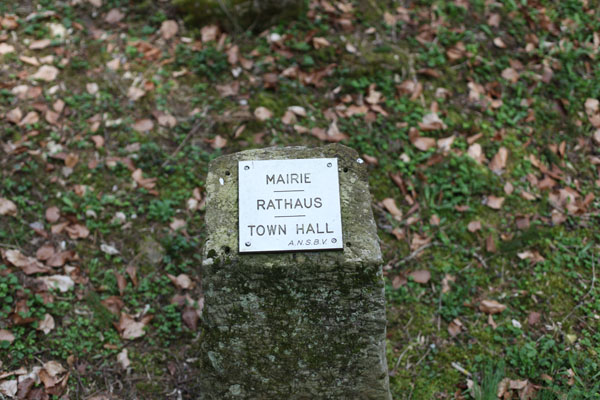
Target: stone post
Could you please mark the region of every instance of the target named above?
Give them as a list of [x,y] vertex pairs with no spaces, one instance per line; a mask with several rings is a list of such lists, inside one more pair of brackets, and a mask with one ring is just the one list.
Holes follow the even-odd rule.
[[[390,400],[385,342],[386,322],[382,261],[375,224],[372,213],[366,166],[353,149],[337,144],[316,148],[295,147],[250,150],[217,158],[210,163],[206,186],[207,195],[206,212],[207,239],[205,244],[202,277],[205,305],[203,313],[200,362],[200,399],[369,399]],[[334,250],[240,253],[238,199],[245,201],[244,193],[238,194],[238,162],[253,160],[314,159],[319,158],[337,159],[343,249]]]

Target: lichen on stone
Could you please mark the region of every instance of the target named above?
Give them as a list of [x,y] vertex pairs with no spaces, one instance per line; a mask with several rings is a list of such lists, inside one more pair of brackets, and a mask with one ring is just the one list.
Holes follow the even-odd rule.
[[[390,399],[385,351],[385,304],[381,265],[382,260],[372,213],[365,165],[357,162],[358,154],[353,150],[338,144],[312,149],[302,147],[250,150],[218,158],[210,164],[207,185],[206,221],[208,237],[204,248],[203,283],[205,302],[200,360],[201,372],[202,399],[282,399]],[[343,251],[310,251],[290,253],[242,254],[238,252],[238,221],[237,162],[241,160],[319,158],[338,157],[343,236],[345,244]]]

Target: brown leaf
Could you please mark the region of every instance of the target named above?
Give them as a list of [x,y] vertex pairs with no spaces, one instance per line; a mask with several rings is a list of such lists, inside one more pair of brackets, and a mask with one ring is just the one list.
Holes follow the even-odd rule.
[[0,42],[0,55],[4,55],[10,53],[14,53],[15,51],[15,50],[14,46],[7,44],[2,42],[1,44]]
[[451,289],[450,285],[451,281],[453,284],[456,280],[456,277],[452,275],[448,274],[446,274],[442,280],[442,293],[448,293]]
[[115,279],[116,277],[118,289],[121,296],[123,295],[126,288],[127,284],[126,280],[124,276],[115,271],[114,270]]
[[59,71],[56,67],[48,65],[42,65],[34,75],[32,75],[32,79],[38,80],[42,80],[47,82],[54,81],[58,75]]
[[143,119],[136,121],[132,127],[135,130],[139,132],[146,132],[152,130],[154,126],[152,120],[148,119]]
[[45,216],[46,220],[51,223],[54,223],[58,221],[60,217],[60,211],[57,206],[52,206],[47,209],[46,208]]
[[37,123],[39,120],[39,116],[37,112],[33,111],[31,111],[24,117],[18,125],[21,126],[29,125]]
[[40,321],[38,325],[37,330],[43,331],[46,335],[55,328],[55,323],[54,319],[50,314],[46,313],[44,316],[43,320]]
[[76,164],[77,164],[79,160],[79,156],[77,154],[73,153],[69,153],[65,158],[64,162],[66,167],[70,168],[74,168]]
[[121,368],[125,370],[131,365],[131,362],[128,357],[128,351],[125,347],[118,355],[117,353],[117,361]]
[[89,138],[93,141],[96,148],[97,149],[102,148],[104,145],[105,141],[103,137],[99,135],[94,135]]
[[486,251],[490,253],[494,253],[497,251],[495,242],[493,237],[494,236],[490,234],[486,239]]
[[5,341],[12,345],[13,341],[14,343],[15,337],[10,331],[4,329],[0,329],[0,343]]
[[17,209],[16,205],[12,201],[5,198],[0,198],[0,216],[16,216],[17,214]]
[[119,10],[120,9],[114,8],[107,13],[104,20],[108,23],[111,24],[115,24],[121,21],[125,16],[126,15]]
[[454,319],[454,320],[449,323],[447,330],[451,337],[455,337],[460,333],[463,326],[462,322],[457,318]]
[[498,197],[491,195],[487,197],[485,201],[485,205],[493,209],[497,210],[501,209],[505,199],[504,197]]
[[[146,91],[140,88],[134,86],[130,86],[128,90],[127,95],[128,99],[132,101],[136,101],[142,97],[146,94]],[[148,130],[151,129],[150,127]]]
[[124,303],[119,297],[115,296],[111,296],[107,298],[101,301],[101,302],[111,313],[115,315],[119,315],[120,311],[124,306]]
[[414,281],[421,284],[425,284],[428,283],[431,277],[431,273],[427,270],[417,270],[409,273],[408,276],[413,278]]
[[47,47],[51,44],[51,40],[49,39],[42,39],[38,40],[32,41],[30,45],[29,44],[29,49],[34,50],[39,50],[44,49]]
[[17,124],[22,120],[23,115],[21,109],[18,107],[9,111],[5,114],[5,118],[10,122]]
[[419,136],[410,141],[416,148],[422,151],[426,151],[430,149],[431,148],[436,147],[436,139],[428,137]]
[[467,154],[473,159],[477,162],[481,164],[485,161],[485,156],[482,149],[481,145],[478,143],[472,143],[474,144],[470,145],[467,151]]
[[42,264],[34,258],[25,256],[18,250],[7,250],[3,253],[7,261],[16,267],[20,268],[26,275],[36,274],[37,273],[46,273],[50,271],[50,269]]
[[497,37],[493,39],[493,42],[496,47],[501,48],[503,49],[507,47],[502,38],[498,37]]
[[481,230],[482,226],[480,221],[477,221],[476,220],[469,222],[469,223],[467,227],[469,231],[473,233],[479,230]]
[[403,215],[402,211],[398,208],[393,198],[387,198],[383,200],[382,199],[382,204],[384,207],[394,218],[395,219],[399,221],[401,220]]
[[126,272],[131,280],[134,287],[136,287],[138,283],[137,276],[137,267],[133,265],[129,265],[126,269]]
[[190,306],[186,306],[182,312],[182,319],[184,323],[190,330],[195,331],[197,330],[197,325],[199,317],[197,311],[197,310]]
[[234,81],[227,84],[220,85],[216,85],[216,88],[221,97],[225,97],[234,96],[238,95],[240,85],[239,81]]
[[540,322],[541,318],[541,313],[533,311],[529,313],[528,318],[528,325],[530,326],[534,326],[538,324]]
[[442,121],[436,113],[430,113],[423,116],[422,122],[418,123],[420,129],[424,131],[442,130],[447,128],[446,124]]
[[63,267],[68,260],[73,260],[77,259],[76,253],[72,250],[63,251],[58,253],[53,254],[46,262],[47,265],[51,267]]
[[178,289],[188,289],[192,287],[193,283],[189,276],[185,274],[181,274],[176,277],[170,274],[167,274],[167,276]]
[[512,83],[516,83],[518,81],[519,77],[519,73],[514,69],[509,67],[509,68],[504,69],[501,74],[502,78],[503,78]]
[[146,189],[149,190],[153,189],[156,185],[156,182],[157,178],[143,178],[143,174],[142,170],[139,168],[132,173],[132,177],[135,182],[141,187]]
[[499,174],[505,169],[508,156],[508,151],[505,147],[501,147],[493,158],[490,162],[488,166],[494,173]]
[[172,20],[167,20],[163,22],[162,21],[161,27],[159,31],[162,37],[166,40],[168,40],[174,37],[178,32],[178,25],[176,21]]
[[174,128],[177,124],[177,122],[176,118],[172,115],[161,111],[158,111],[154,113],[153,114],[157,120],[159,125],[162,126],[170,128]]
[[265,121],[269,119],[273,116],[272,112],[268,109],[262,106],[255,109],[254,114],[256,118],[260,121]]
[[55,254],[55,250],[53,246],[50,244],[45,244],[37,250],[36,254],[36,258],[39,260],[44,261],[49,259]]
[[237,45],[233,45],[226,51],[227,55],[228,63],[231,65],[236,65],[239,61],[239,48]]
[[89,235],[89,231],[87,227],[81,224],[74,224],[67,227],[66,228],[67,233],[71,239],[83,239],[88,237]]
[[227,139],[226,139],[219,135],[218,135],[213,139],[211,141],[211,147],[214,149],[219,149],[224,148],[227,144]]
[[479,306],[480,311],[481,311],[487,314],[496,314],[500,313],[506,309],[506,306],[494,300],[482,300]]
[[135,318],[125,313],[121,313],[119,323],[114,325],[118,331],[123,339],[132,340],[141,337],[145,335],[144,329],[152,319],[154,316],[148,315],[143,317],[140,321],[136,321]]
[[206,43],[212,41],[216,41],[220,33],[220,31],[217,25],[205,25],[201,30],[201,39],[203,43]]

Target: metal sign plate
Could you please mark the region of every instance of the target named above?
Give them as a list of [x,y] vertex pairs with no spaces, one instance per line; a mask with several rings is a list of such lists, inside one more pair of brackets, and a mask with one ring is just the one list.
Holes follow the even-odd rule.
[[343,249],[338,165],[337,158],[318,158],[312,159],[271,160],[239,161],[239,253],[337,249]]

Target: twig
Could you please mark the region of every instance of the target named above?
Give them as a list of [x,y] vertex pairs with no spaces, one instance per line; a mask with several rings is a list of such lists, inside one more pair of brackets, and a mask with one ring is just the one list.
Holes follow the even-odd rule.
[[161,168],[162,168],[178,153],[187,142],[190,138],[192,136],[196,133],[202,124],[202,121],[198,120],[190,130],[184,139],[178,146],[172,154],[162,163]]
[[472,376],[471,375],[471,373],[469,372],[457,362],[452,362],[451,365],[454,368],[468,377]]
[[437,242],[430,242],[420,247],[414,251],[409,255],[406,257],[402,259],[397,263],[396,262],[396,266],[403,264],[413,259],[426,249],[433,246],[433,245],[437,245]]

